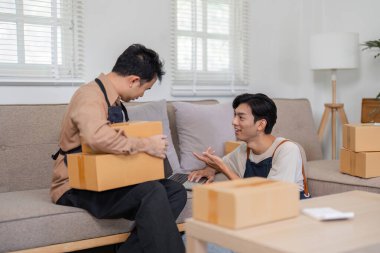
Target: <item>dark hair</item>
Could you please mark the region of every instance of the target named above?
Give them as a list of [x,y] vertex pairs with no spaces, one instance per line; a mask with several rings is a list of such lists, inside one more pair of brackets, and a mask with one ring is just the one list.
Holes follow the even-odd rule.
[[267,96],[263,94],[259,93],[255,94],[250,94],[246,93],[240,95],[235,98],[232,105],[235,110],[239,105],[244,103],[249,105],[251,109],[252,113],[254,117],[254,124],[259,120],[264,119],[268,122],[267,123],[265,130],[264,129],[265,134],[270,134],[276,122],[277,118],[277,108],[273,100]]
[[118,58],[112,70],[114,72],[122,76],[135,75],[140,77],[141,83],[150,82],[157,74],[157,78],[161,81],[162,77],[165,73],[163,69],[163,64],[158,55],[155,51],[151,50],[140,44],[133,44],[126,49]]

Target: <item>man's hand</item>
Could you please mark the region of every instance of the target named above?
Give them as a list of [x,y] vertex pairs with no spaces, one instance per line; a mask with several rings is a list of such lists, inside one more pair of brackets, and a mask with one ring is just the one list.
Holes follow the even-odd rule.
[[[227,178],[231,180],[238,179],[239,177],[236,173],[229,169],[223,161],[222,158],[218,157],[213,150],[209,147],[206,151],[201,153],[201,155],[194,152],[193,153],[194,156],[201,161],[205,162],[206,164],[207,165],[213,169],[214,173],[212,177],[212,181],[208,180],[208,181],[212,182],[214,180],[215,176],[215,171],[217,171],[223,173]],[[201,174],[205,172],[200,172]],[[190,174],[189,176],[189,177],[193,174]],[[208,178],[210,177],[205,176]],[[198,177],[197,178],[199,181]]]
[[191,172],[188,177],[188,180],[192,182],[197,182],[203,177],[204,177],[208,179],[206,182],[206,183],[210,183],[214,181],[215,177],[215,175],[216,171],[213,168],[207,167],[206,168],[199,170]]
[[158,157],[164,159],[166,156],[167,149],[168,145],[167,136],[163,135],[153,135],[155,136],[148,137],[143,139],[144,146],[143,151],[149,154],[150,155]]
[[215,151],[210,148],[212,147],[209,147],[206,151],[202,152],[202,154],[201,155],[194,152],[193,153],[194,156],[199,160],[205,162],[207,166],[211,167],[216,170],[220,172],[225,173],[226,169],[228,169],[221,158],[216,155],[215,156]]

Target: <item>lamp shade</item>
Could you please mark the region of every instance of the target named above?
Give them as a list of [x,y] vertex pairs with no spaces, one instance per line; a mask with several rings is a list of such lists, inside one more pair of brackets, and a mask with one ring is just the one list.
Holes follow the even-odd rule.
[[340,32],[338,33],[324,33],[312,35],[310,42],[310,64],[312,69],[350,69],[358,67],[359,55],[359,37],[358,33]]

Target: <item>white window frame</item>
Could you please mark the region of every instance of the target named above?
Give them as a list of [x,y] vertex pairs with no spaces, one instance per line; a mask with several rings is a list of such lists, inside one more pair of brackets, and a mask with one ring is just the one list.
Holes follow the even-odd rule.
[[[0,63],[0,86],[58,86],[68,86],[79,85],[83,83],[84,68],[83,59],[83,24],[82,20],[83,16],[83,1],[79,0],[60,0],[61,4],[69,6],[66,11],[61,10],[61,18],[57,17],[57,0],[51,0],[51,17],[33,16],[23,14],[23,0],[15,0],[16,14],[4,13],[0,13],[0,21],[16,23],[17,29],[17,51],[18,63]],[[47,25],[51,27],[51,53],[51,64],[37,64],[25,63],[24,34],[24,24]],[[66,29],[62,33],[61,43],[62,47],[62,62],[58,65],[57,34],[57,27],[61,27],[61,29]],[[32,73],[29,75],[24,75],[21,73]],[[70,26],[63,25],[64,22]],[[64,43],[65,40],[70,42]]]
[[[233,96],[248,91],[248,4],[247,0],[216,0],[219,2],[224,2],[229,4],[230,10],[230,15],[229,34],[225,35],[221,34],[213,34],[207,33],[207,1],[214,1],[212,0],[202,0],[202,31],[196,31],[197,16],[195,13],[197,0],[191,0],[192,11],[191,20],[192,27],[191,31],[179,30],[177,24],[177,0],[172,0],[172,43],[173,43],[171,59],[172,69],[172,81],[171,94],[174,96]],[[228,40],[229,44],[229,67],[228,71],[218,72],[207,71],[207,39],[219,39]],[[188,71],[178,69],[177,55],[178,51],[178,36],[186,36],[192,38],[192,70]],[[201,38],[203,51],[202,58],[203,70],[197,70],[196,40]]]

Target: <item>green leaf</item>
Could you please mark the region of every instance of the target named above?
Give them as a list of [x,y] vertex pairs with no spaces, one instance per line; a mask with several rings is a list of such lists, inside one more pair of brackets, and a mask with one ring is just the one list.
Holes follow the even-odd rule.
[[[380,50],[380,38],[379,40],[367,41],[360,45],[364,47],[363,49],[362,47],[362,51],[374,48],[376,48]],[[373,57],[376,58],[380,56],[380,53],[378,53]]]

